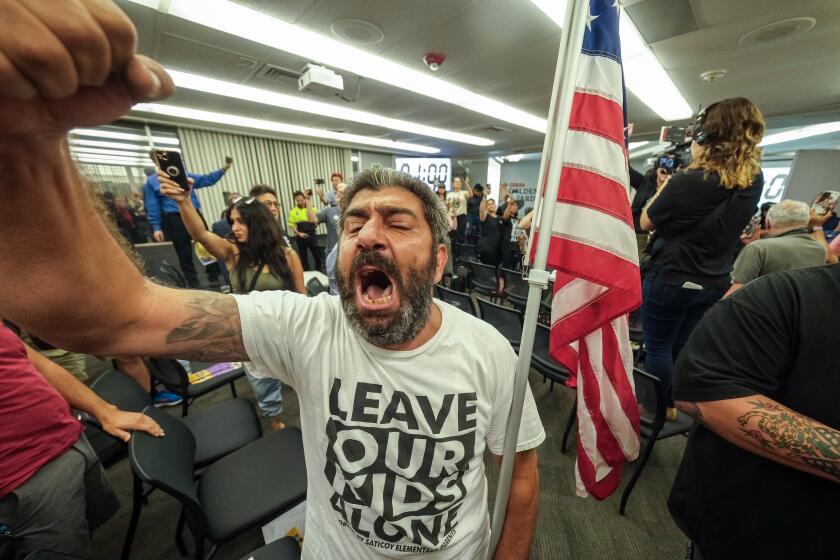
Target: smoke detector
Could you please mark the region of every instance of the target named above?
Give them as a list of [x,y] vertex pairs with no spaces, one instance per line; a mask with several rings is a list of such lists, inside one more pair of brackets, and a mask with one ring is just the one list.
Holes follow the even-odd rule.
[[707,82],[714,82],[724,77],[727,73],[727,69],[720,69],[716,70],[712,70],[704,72],[699,75],[701,79]]
[[815,26],[816,22],[815,18],[811,17],[796,17],[782,20],[761,26],[746,33],[739,38],[738,43],[743,46],[753,44],[766,44],[779,41],[807,32]]
[[446,58],[444,54],[438,53],[428,53],[423,56],[423,61],[433,72],[437,71],[440,67],[444,63]]

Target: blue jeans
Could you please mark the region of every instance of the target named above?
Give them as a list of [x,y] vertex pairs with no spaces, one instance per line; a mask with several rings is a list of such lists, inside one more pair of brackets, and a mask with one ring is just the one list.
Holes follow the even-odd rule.
[[467,221],[466,236],[469,243],[471,239],[473,243],[480,237],[481,233],[481,223],[479,215],[471,215],[467,214]]
[[282,396],[282,383],[276,379],[270,378],[258,378],[254,376],[248,371],[246,366],[246,377],[251,385],[260,410],[265,417],[270,418],[277,416],[283,411]]
[[645,351],[645,369],[663,382],[669,403],[672,407],[671,388],[674,372],[674,363],[693,330],[708,309],[724,295],[726,288],[711,287],[700,289],[685,288],[679,285],[668,284],[653,275],[643,280],[643,297],[642,316]]

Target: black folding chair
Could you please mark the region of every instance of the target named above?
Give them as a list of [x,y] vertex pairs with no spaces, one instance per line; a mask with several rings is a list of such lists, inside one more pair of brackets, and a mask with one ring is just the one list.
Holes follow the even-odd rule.
[[436,286],[438,297],[443,301],[450,304],[471,315],[478,317],[478,314],[471,296],[466,293],[456,291],[437,284]]
[[[143,432],[134,432],[129,445],[129,454],[133,472],[144,482],[163,491],[178,500],[183,507],[176,534],[176,543],[180,553],[185,557],[188,553],[182,537],[184,527],[188,526],[195,539],[194,557],[198,560],[211,560],[220,546],[246,531],[263,525],[301,502],[305,497],[307,484],[301,431],[291,427],[266,435],[210,465],[199,475],[197,485],[194,479],[196,441],[182,420],[150,406],[144,412],[160,424],[167,434],[159,439]],[[212,544],[205,558],[205,540]]]
[[183,288],[187,288],[188,284],[187,280],[180,268],[171,264],[168,260],[163,260],[159,270],[159,276],[168,284],[174,287]]
[[[676,421],[665,422],[667,404],[665,387],[660,379],[636,367],[633,371],[637,401],[639,405],[640,419],[640,437],[646,441],[635,464],[634,471],[622,494],[619,509],[619,514],[624,515],[629,497],[646,464],[649,459],[656,441],[687,433],[693,424],[693,419],[679,411]],[[575,419],[574,414],[567,424],[560,450],[565,453],[567,438]],[[578,403],[575,399],[575,408]]]
[[478,305],[481,319],[495,327],[508,341],[515,350],[518,350],[521,341],[522,333],[522,314],[515,309],[495,304],[481,298],[476,298]]
[[478,262],[469,262],[470,276],[470,283],[472,290],[488,296],[492,299],[499,297],[498,288],[498,277],[496,267]]
[[503,290],[503,296],[513,305],[519,309],[524,310],[526,306],[529,289],[529,284],[522,276],[522,272],[502,267],[500,270],[504,283]]
[[554,383],[565,384],[570,376],[570,372],[558,363],[551,357],[549,348],[550,340],[550,329],[544,325],[537,323],[536,328],[531,361],[531,367],[543,376],[547,380],[551,382],[550,390],[553,390]]
[[295,539],[291,537],[286,537],[274,541],[258,549],[243,557],[241,560],[299,560],[301,555],[301,548]]
[[[157,358],[150,358],[149,367],[152,377],[161,383],[170,391],[182,397],[182,416],[188,416],[189,407],[194,400],[225,385],[229,385],[234,399],[237,395],[234,382],[245,375],[245,369],[241,366],[229,372],[214,377],[199,383],[191,384],[186,371],[182,365],[175,359]],[[191,362],[190,367],[193,372],[200,371],[214,364],[202,362]]]
[[88,559],[77,556],[48,550],[37,550],[26,556],[24,560],[86,560]]
[[[200,469],[262,437],[262,428],[252,404],[244,399],[230,399],[203,409],[182,420],[195,439],[194,467]],[[124,411],[141,412],[151,404],[151,398],[138,384],[117,370],[108,369],[89,386],[100,398]],[[123,547],[121,558],[128,559],[143,503],[148,495],[141,480],[135,476],[133,482],[132,514]],[[94,417],[86,414],[82,417],[90,428],[102,428]],[[126,449],[125,443],[101,431],[105,437],[109,438],[122,449]]]
[[318,295],[324,292],[329,292],[329,286],[324,286],[317,278],[313,277],[306,284],[307,291],[309,295],[313,297]]
[[455,243],[455,248],[457,256],[455,263],[468,267],[470,262],[477,261],[479,260],[479,258],[476,247],[473,245],[461,243]]

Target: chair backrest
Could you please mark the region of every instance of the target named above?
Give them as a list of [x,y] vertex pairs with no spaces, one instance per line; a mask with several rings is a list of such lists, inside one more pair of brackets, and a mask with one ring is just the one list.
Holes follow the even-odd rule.
[[468,294],[449,289],[438,284],[436,285],[438,297],[443,301],[450,304],[459,309],[474,316],[478,316],[472,299]]
[[86,560],[86,559],[78,556],[47,550],[37,550],[26,556],[24,560]]
[[119,371],[110,368],[103,373],[90,385],[90,389],[107,402],[124,411],[133,412],[142,412],[151,402],[150,395],[134,381]]
[[661,380],[657,377],[637,367],[633,369],[636,398],[640,408],[640,422],[649,426],[664,425],[667,404],[665,387]]
[[497,288],[498,280],[497,270],[494,266],[473,261],[468,264],[471,271],[471,281],[475,284],[490,287],[495,290]]
[[152,376],[153,377],[168,388],[181,394],[186,389],[188,381],[187,374],[182,365],[175,359],[161,358],[150,358],[149,363],[149,369]]
[[143,412],[158,423],[165,432],[165,437],[156,437],[142,431],[134,431],[129,442],[129,457],[133,472],[144,482],[162,490],[180,501],[187,511],[187,519],[196,535],[203,538],[207,531],[207,518],[199,501],[194,480],[194,461],[196,444],[193,434],[185,424],[177,418],[152,406],[147,406]]
[[495,304],[481,298],[476,298],[480,312],[480,316],[483,320],[496,328],[512,345],[517,346],[521,340],[522,330],[522,316],[520,312],[511,308]]
[[528,295],[529,285],[526,280],[522,277],[522,272],[502,267],[500,270],[504,281],[504,292],[519,298],[527,298]]
[[186,288],[188,285],[186,278],[181,270],[177,267],[173,265],[165,259],[161,264],[159,271],[163,278],[177,287]]
[[456,243],[456,248],[459,260],[464,261],[478,260],[478,254],[475,246],[470,244]]
[[329,291],[329,287],[322,284],[317,278],[313,277],[306,283],[307,290],[310,296],[316,296],[321,293]]

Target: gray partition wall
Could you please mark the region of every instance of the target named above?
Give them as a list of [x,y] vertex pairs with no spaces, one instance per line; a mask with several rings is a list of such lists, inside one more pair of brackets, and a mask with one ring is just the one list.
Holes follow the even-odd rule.
[[824,149],[820,150],[800,150],[796,152],[783,197],[804,201],[810,203],[817,194],[823,191],[830,190],[840,191],[840,150]]

